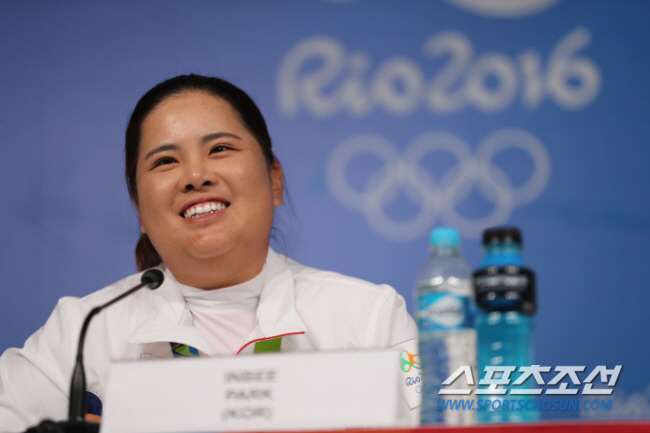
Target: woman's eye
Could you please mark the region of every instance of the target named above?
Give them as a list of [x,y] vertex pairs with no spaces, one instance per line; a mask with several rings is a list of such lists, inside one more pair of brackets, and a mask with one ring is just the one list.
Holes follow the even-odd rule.
[[219,153],[225,151],[229,149],[229,147],[224,145],[216,145],[218,146],[214,146],[211,150],[210,153]]
[[161,165],[165,165],[174,163],[176,161],[174,158],[170,157],[164,157],[162,158],[161,158],[155,162],[154,167],[157,167]]

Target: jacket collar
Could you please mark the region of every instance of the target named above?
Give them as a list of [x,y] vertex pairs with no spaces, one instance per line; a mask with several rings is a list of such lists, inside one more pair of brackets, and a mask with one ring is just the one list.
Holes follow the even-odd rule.
[[[304,334],[307,329],[295,309],[295,295],[294,276],[288,264],[289,259],[277,253],[269,248],[266,261],[265,279],[257,310],[257,324],[238,353],[252,349],[252,343],[261,340],[289,335]],[[170,271],[162,264],[160,268],[166,276],[162,285],[147,297],[150,312],[146,321],[130,336],[130,343],[141,344],[166,342],[175,342],[189,345],[208,355],[214,355],[214,351],[210,345],[196,329],[192,327],[191,313],[186,309],[184,300],[177,281]]]

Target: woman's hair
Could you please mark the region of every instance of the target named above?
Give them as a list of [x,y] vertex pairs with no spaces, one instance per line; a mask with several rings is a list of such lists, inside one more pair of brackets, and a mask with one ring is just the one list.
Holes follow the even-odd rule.
[[[246,128],[254,137],[260,146],[265,158],[268,168],[277,160],[272,150],[272,144],[265,121],[259,109],[251,98],[242,90],[227,81],[217,78],[190,74],[175,77],[159,83],[142,96],[136,105],[131,116],[126,130],[125,151],[125,172],[127,185],[130,197],[137,203],[138,199],[136,177],[136,171],[139,154],[142,124],[149,113],[168,97],[194,91],[200,91],[210,94],[227,101],[238,115]],[[136,247],[136,263],[139,270],[143,270],[158,265],[163,261],[146,234],[141,235]]]

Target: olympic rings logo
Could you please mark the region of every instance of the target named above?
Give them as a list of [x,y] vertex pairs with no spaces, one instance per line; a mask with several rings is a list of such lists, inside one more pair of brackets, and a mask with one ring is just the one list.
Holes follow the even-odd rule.
[[[339,144],[331,154],[326,167],[326,178],[329,190],[340,203],[350,209],[363,213],[370,226],[380,235],[390,240],[405,241],[417,238],[428,232],[438,220],[444,224],[456,227],[467,237],[478,238],[484,228],[503,224],[508,220],[514,207],[525,205],[533,201],[542,193],[549,181],[551,166],[550,158],[543,144],[535,137],[526,131],[518,129],[503,129],[491,133],[479,145],[475,152],[459,137],[451,133],[439,131],[425,133],[415,138],[407,147],[402,156],[392,143],[380,136],[373,134],[361,134],[350,137]],[[508,148],[519,149],[529,154],[533,162],[533,171],[524,184],[514,187],[503,170],[492,163],[495,156]],[[351,161],[356,157],[378,157],[384,166],[373,174],[362,191],[355,190],[348,182],[346,174]],[[471,192],[472,186],[476,186],[481,195],[494,204],[493,210],[483,218],[473,219],[461,215],[456,208]],[[437,179],[420,165],[421,159],[434,152],[448,152],[458,163]],[[402,191],[419,209],[419,213],[407,221],[396,221],[385,214],[385,209]]]

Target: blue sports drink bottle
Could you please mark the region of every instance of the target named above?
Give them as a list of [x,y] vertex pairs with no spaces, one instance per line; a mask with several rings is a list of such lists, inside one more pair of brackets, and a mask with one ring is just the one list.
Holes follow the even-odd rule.
[[479,384],[477,391],[477,409],[478,422],[503,422],[534,421],[539,419],[539,410],[535,408],[533,395],[525,395],[525,389],[531,386],[532,377],[522,385],[513,385],[519,375],[519,367],[533,365],[533,335],[534,327],[533,316],[536,312],[535,273],[525,265],[521,256],[522,237],[519,229],[511,227],[499,227],[486,230],[483,235],[485,254],[479,268],[472,274],[472,283],[476,301],[479,309],[475,324],[478,341],[478,365],[477,380],[485,376],[485,366],[512,366],[516,367],[510,378],[509,384],[497,386],[508,389],[508,394],[485,394],[487,386]]

